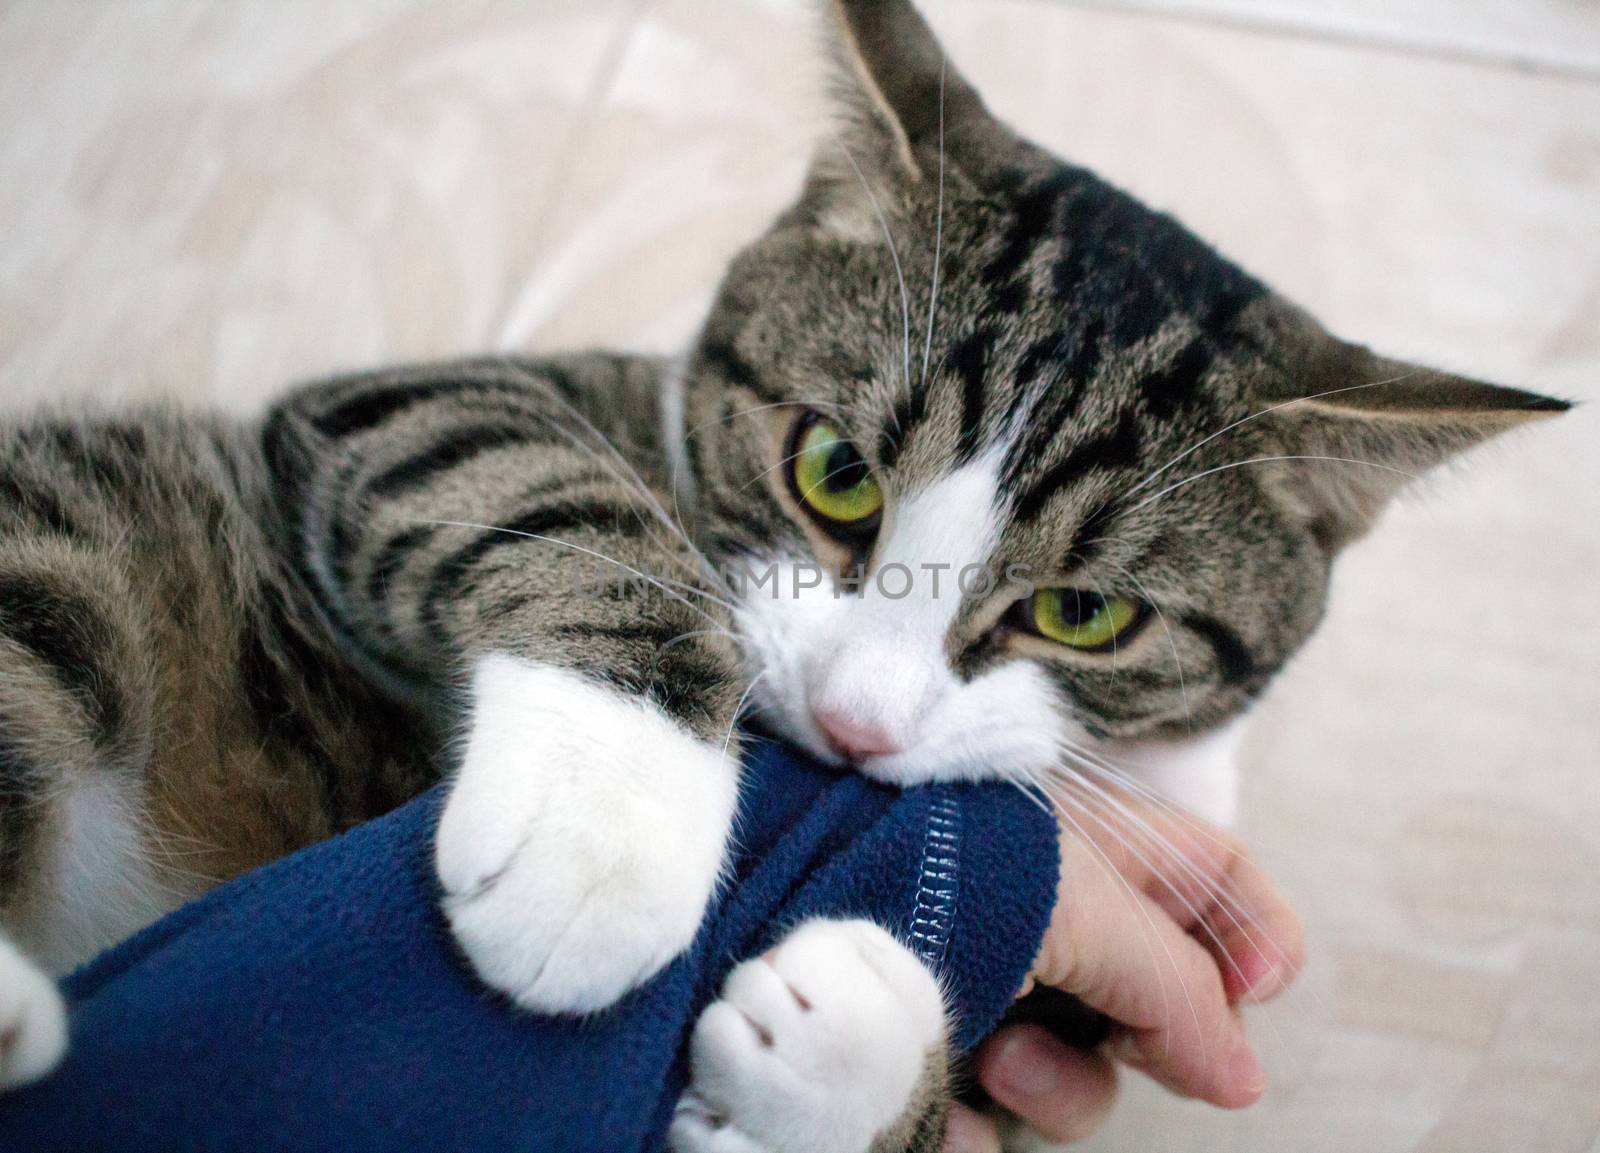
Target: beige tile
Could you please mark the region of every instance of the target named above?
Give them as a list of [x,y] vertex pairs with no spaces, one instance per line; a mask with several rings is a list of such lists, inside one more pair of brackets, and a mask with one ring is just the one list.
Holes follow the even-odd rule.
[[1387,0],[1056,0],[1088,6],[1163,13],[1212,22],[1281,29],[1307,35],[1380,44],[1418,55],[1462,56],[1528,67],[1600,76],[1600,7],[1577,0],[1408,0],[1403,4]]
[[358,3],[83,5],[44,1],[8,6],[0,37],[0,386],[5,400],[87,395],[106,399],[181,394],[244,409],[290,379],[336,367],[485,346],[508,279],[542,244],[543,208],[608,47],[620,41],[630,9],[614,2]]
[[561,237],[544,259],[528,265],[497,336],[506,346],[565,346],[608,343],[664,350],[679,350],[692,333],[727,262],[796,193],[820,120],[816,90],[810,18],[800,4],[656,0],[647,6],[626,47],[615,79],[574,158],[564,198],[552,213],[552,231]]
[[[291,378],[330,367],[471,349],[589,343],[675,348],[692,328],[727,258],[792,196],[817,124],[806,23],[798,0],[664,0],[606,3],[290,3],[79,5],[23,0],[0,14],[0,400],[177,395],[246,407]],[[1583,1011],[1600,936],[1592,879],[1600,852],[1600,598],[1600,420],[1590,409],[1489,451],[1397,511],[1341,563],[1327,625],[1263,707],[1249,750],[1247,830],[1311,923],[1314,961],[1299,990],[1251,1016],[1276,1080],[1261,1108],[1229,1116],[1136,1087],[1096,1149],[1391,1153],[1534,1124],[1514,1095],[1524,1085],[1560,1148],[1595,1147],[1585,1095],[1599,1028]],[[1018,126],[1180,216],[1353,337],[1491,377],[1600,400],[1600,85],[1230,28],[1074,8],[1051,0],[940,0],[929,7],[956,59]],[[1452,4],[1464,28],[1512,4]],[[1575,8],[1562,38],[1579,47],[1592,5]],[[1453,1018],[1500,1007],[1502,1024]]]
[[[1582,1074],[1542,1081],[1516,1032],[1451,1019],[1485,1005],[1441,995],[1441,972],[1462,989],[1503,990],[1531,981],[1530,1001],[1558,1003],[1581,990],[1554,968],[1519,969],[1519,957],[1552,932],[1582,957],[1600,941],[1591,877],[1600,841],[1600,797],[1593,771],[1600,740],[1600,607],[1591,594],[1600,556],[1600,420],[1586,411],[1488,451],[1398,510],[1341,564],[1328,623],[1267,703],[1252,742],[1247,829],[1309,918],[1314,949],[1344,977],[1317,990],[1337,1006],[1256,1015],[1278,1082],[1260,1108],[1235,1116],[1140,1091],[1089,1149],[1430,1150],[1466,1130],[1505,1135],[1530,1114],[1509,1104],[1523,1088],[1561,1147],[1593,1139]],[[1480,375],[1600,399],[1600,85],[1194,24],[1026,4],[933,4],[956,57],[1014,123],[1180,216],[1353,337]],[[1600,1048],[1600,1034],[1583,1021],[1558,1045]]]

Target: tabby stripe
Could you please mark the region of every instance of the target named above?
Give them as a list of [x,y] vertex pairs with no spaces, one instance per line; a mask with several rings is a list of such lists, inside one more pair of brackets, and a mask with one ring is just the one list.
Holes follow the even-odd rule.
[[404,567],[408,559],[428,544],[437,533],[437,525],[418,525],[404,530],[387,540],[380,549],[371,565],[366,586],[368,602],[373,605],[380,605],[388,599],[390,583]]
[[0,510],[10,509],[17,515],[25,516],[43,524],[55,533],[65,536],[75,536],[78,529],[59,501],[51,494],[35,486],[24,486],[22,481],[12,476],[0,476]]
[[1054,173],[1037,187],[1018,196],[1005,247],[984,267],[983,278],[993,289],[993,306],[1000,311],[1013,313],[1019,310],[1026,296],[1019,274],[1035,253],[1041,241],[1057,233],[1057,209],[1075,177],[1073,169],[1064,169]]
[[[366,533],[374,500],[396,500],[421,487],[451,465],[441,462],[432,472],[420,471],[415,476],[405,475],[421,460],[435,455],[434,449],[416,456],[409,456],[361,487],[351,488],[348,482],[358,463],[353,462],[344,468],[334,483],[328,486],[333,491],[346,494],[346,503],[328,530],[327,564],[340,585],[347,583],[351,559]],[[484,435],[454,449],[443,444],[440,456],[459,451],[458,465],[480,453],[514,444],[534,444],[526,435],[500,423],[477,427]],[[577,474],[559,473],[526,488],[519,494],[524,501],[571,488],[590,477],[587,473]]]
[[479,619],[485,626],[494,624],[516,613],[528,605],[533,599],[530,595],[522,593],[511,593],[491,605],[484,607],[479,614]]
[[1015,375],[1015,383],[1020,387],[1030,385],[1037,381],[1049,370],[1053,376],[1059,378],[1062,374],[1060,366],[1060,353],[1071,338],[1068,333],[1058,333],[1034,342],[1024,351]]
[[265,599],[247,625],[241,644],[238,672],[258,732],[264,741],[282,742],[299,753],[311,771],[324,811],[339,820],[348,810],[341,802],[346,782],[340,768],[331,757],[309,715],[316,702],[342,701],[348,690],[331,665],[332,655],[317,645],[302,628],[303,608],[290,604],[282,590],[271,586],[263,590]]
[[1016,505],[1017,520],[1027,520],[1037,515],[1057,492],[1080,479],[1092,469],[1126,468],[1137,460],[1140,448],[1140,441],[1136,421],[1131,413],[1124,413],[1114,430],[1076,445],[1064,458],[1048,469]]
[[[1092,560],[1096,553],[1101,551],[1110,531],[1110,526],[1119,511],[1109,501],[1093,511],[1079,527],[1070,557],[1076,557],[1085,562]],[[1126,567],[1137,570],[1140,566],[1137,562]]]
[[313,417],[311,423],[318,433],[331,439],[339,439],[371,431],[417,406],[443,399],[455,402],[494,398],[538,400],[539,395],[532,385],[545,381],[548,371],[542,369],[525,381],[460,378],[388,385],[364,392]]
[[709,703],[718,700],[717,686],[731,678],[730,666],[721,655],[705,647],[684,644],[660,652],[646,674],[613,669],[601,674],[613,685],[626,693],[646,696],[670,715],[703,732],[719,723],[719,719]]
[[387,386],[359,393],[356,397],[314,417],[312,423],[317,432],[331,439],[339,439],[371,430],[411,407],[441,397],[458,393],[463,382],[451,380]]
[[890,419],[885,425],[880,435],[878,449],[879,467],[888,469],[894,466],[905,446],[905,440],[926,419],[927,389],[920,385],[913,385],[908,393],[902,393],[895,402]]
[[1150,376],[1143,382],[1142,389],[1148,406],[1153,415],[1161,419],[1170,419],[1177,410],[1192,400],[1198,391],[1201,380],[1210,366],[1212,357],[1203,339],[1196,339],[1183,348],[1164,369]]
[[541,362],[536,369],[530,366],[526,369],[531,379],[541,380],[569,402],[581,400],[582,389],[567,370],[554,364]]
[[[115,494],[141,479],[136,475],[130,476],[127,467],[145,452],[145,442],[142,429],[119,428],[112,426],[97,428],[91,433],[78,427],[57,425],[49,427],[48,434],[54,452],[91,485],[104,493],[106,489]],[[108,446],[104,440],[113,442]]]
[[0,904],[6,904],[6,898],[21,881],[34,831],[40,827],[37,795],[41,787],[40,777],[19,746],[0,729]]
[[1244,641],[1232,628],[1215,618],[1204,614],[1192,613],[1183,615],[1182,622],[1205,639],[1213,649],[1224,684],[1237,685],[1247,682],[1257,671],[1256,663]]
[[1064,334],[1055,351],[1058,363],[1058,369],[1067,379],[1086,386],[1098,372],[1102,360],[1106,334],[1105,321],[1101,316],[1093,316],[1080,329]]
[[425,450],[410,456],[380,473],[365,485],[365,496],[378,499],[391,499],[425,486],[437,476],[492,451],[512,445],[529,443],[528,431],[500,423],[491,425],[472,425],[452,429],[440,440]]
[[98,610],[78,596],[40,579],[14,574],[0,577],[0,635],[25,649],[50,667],[62,686],[84,705],[104,742],[114,744],[123,715],[122,702],[116,691],[116,680],[103,669],[98,657],[113,645],[110,628]]
[[1201,328],[1214,336],[1231,333],[1244,309],[1265,294],[1265,288],[1247,279],[1243,287],[1222,291],[1211,303],[1201,321]]
[[731,384],[745,388],[769,400],[772,396],[758,387],[759,382],[755,370],[735,349],[731,339],[710,340],[701,346],[700,359],[702,365],[713,369]]
[[[1037,342],[1025,356],[1023,365],[1033,375],[1049,369],[1057,383],[1045,392],[1028,415],[1023,436],[1012,450],[1006,474],[1008,482],[1015,482],[1030,462],[1048,458],[1053,441],[1070,422],[1089,393],[1088,387],[1098,370],[1102,355],[1103,321],[1093,317],[1082,329],[1061,333],[1053,344],[1048,341]],[[1007,416],[1009,421],[1015,421],[1018,414],[1014,411]],[[1018,392],[1018,400],[1028,395],[1027,389]]]
[[610,640],[628,643],[647,643],[659,646],[666,645],[681,636],[684,630],[672,622],[649,619],[631,619],[615,623],[571,622],[552,626],[549,631],[554,636],[588,640]]
[[964,463],[971,460],[977,453],[984,414],[986,369],[989,355],[995,336],[992,329],[980,328],[961,341],[951,356],[952,365],[963,384],[960,435],[958,445],[958,461]]
[[561,545],[530,538],[547,537],[561,531],[574,529],[625,536],[638,536],[646,527],[639,511],[631,507],[598,503],[560,502],[525,514],[496,529],[481,531],[473,541],[446,557],[436,568],[424,596],[421,610],[424,623],[437,642],[448,641],[438,614],[441,602],[459,592],[470,571],[492,553],[507,547],[532,545],[560,549]]

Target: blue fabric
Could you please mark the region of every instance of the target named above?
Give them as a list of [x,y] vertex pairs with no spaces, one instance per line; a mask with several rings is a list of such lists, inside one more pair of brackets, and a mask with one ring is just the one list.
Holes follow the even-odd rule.
[[967,1048],[993,1028],[1025,974],[1048,920],[1057,882],[1056,834],[1052,821],[1017,790],[997,785],[935,786],[902,793],[815,767],[767,744],[752,753],[742,794],[736,874],[690,951],[615,1008],[590,1019],[544,1019],[522,1013],[482,989],[455,951],[437,910],[429,855],[440,798],[437,791],[350,833],[244,876],[161,921],[70,977],[72,1050],[63,1068],[44,1083],[0,1099],[0,1149],[40,1153],[182,1153],[428,1150],[631,1152],[658,1148],[685,1078],[684,1041],[733,963],[760,952],[800,919],[819,914],[870,916],[898,932],[942,973],[958,1013],[958,1044]]

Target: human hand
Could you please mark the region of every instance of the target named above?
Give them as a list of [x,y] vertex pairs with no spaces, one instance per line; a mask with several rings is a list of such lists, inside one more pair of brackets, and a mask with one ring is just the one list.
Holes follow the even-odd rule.
[[[1232,834],[1152,804],[1122,798],[1066,809],[1078,826],[1063,832],[1058,902],[1024,993],[1036,982],[1069,992],[1114,1022],[1111,1040],[1093,1052],[1069,1047],[1037,1024],[1013,1024],[987,1040],[976,1054],[977,1076],[992,1098],[1056,1142],[1082,1140],[1100,1126],[1116,1097],[1118,1063],[1138,1069],[1176,1092],[1230,1109],[1256,1102],[1265,1086],[1264,1072],[1244,1033],[1237,1007],[1242,1000],[1265,1001],[1287,987],[1304,961],[1301,921]],[[1001,1145],[994,1122],[958,1105],[949,1119],[946,1153],[996,1153]]]

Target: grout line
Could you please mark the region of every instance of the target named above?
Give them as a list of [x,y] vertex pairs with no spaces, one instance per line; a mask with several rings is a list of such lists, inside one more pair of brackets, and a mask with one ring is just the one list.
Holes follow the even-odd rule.
[[1197,25],[1228,29],[1284,39],[1298,39],[1365,48],[1397,55],[1567,80],[1600,82],[1600,61],[1542,55],[1535,51],[1504,50],[1375,29],[1312,21],[1301,22],[1285,16],[1228,9],[1201,9],[1164,0],[1051,0],[1065,6],[1167,18]]
[[[578,156],[587,143],[591,129],[613,88],[624,57],[643,17],[652,4],[652,0],[625,0],[600,57],[596,62],[588,85],[572,113],[569,129],[556,150],[551,177],[532,210],[534,219],[540,222],[529,246],[534,265],[550,243],[549,224],[566,198]],[[525,351],[519,343],[515,348],[507,345],[509,316],[501,315],[493,326],[492,347],[504,351]],[[516,303],[513,296],[506,301],[508,305]]]

